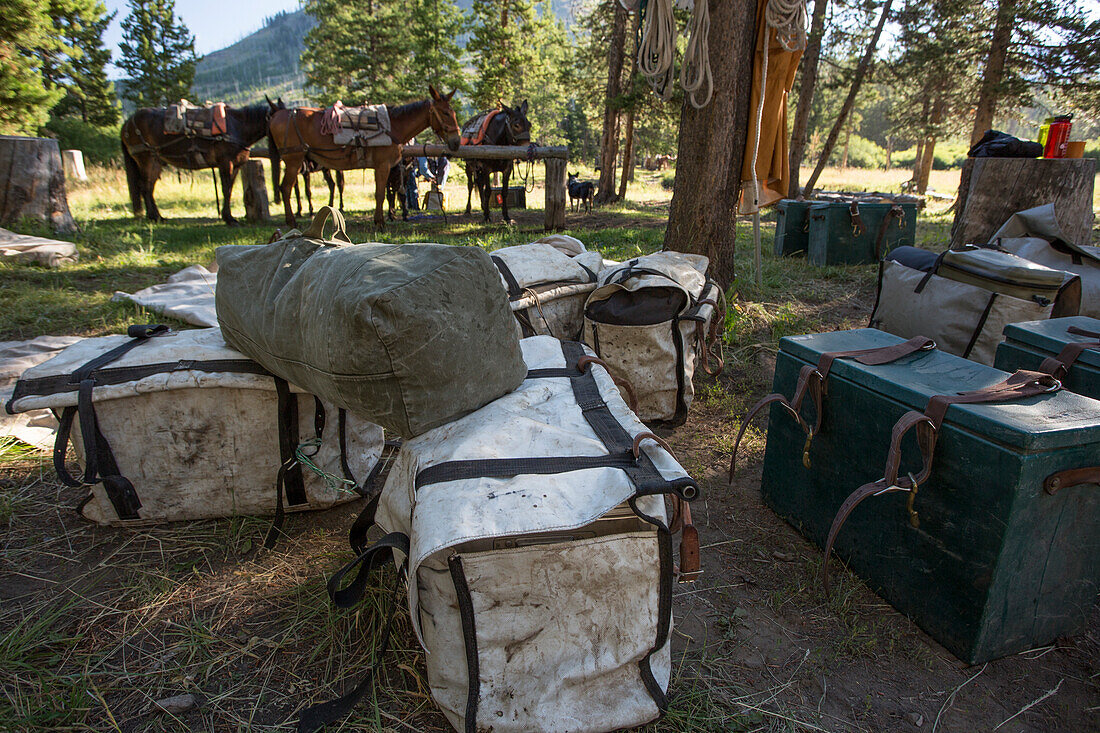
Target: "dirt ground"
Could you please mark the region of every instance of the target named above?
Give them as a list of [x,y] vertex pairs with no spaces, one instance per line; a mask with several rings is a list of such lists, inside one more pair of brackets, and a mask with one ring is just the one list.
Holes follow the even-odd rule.
[[[20,455],[0,463],[0,616],[0,730],[178,731],[292,730],[301,706],[333,697],[368,667],[382,616],[382,587],[355,613],[333,611],[324,590],[327,576],[350,557],[345,534],[361,503],[287,520],[286,536],[273,551],[261,547],[268,519],[237,519],[134,529],[96,528],[73,513],[77,492],[57,484],[46,456]],[[727,350],[727,370],[718,380],[696,379],[697,394],[687,424],[666,434],[677,455],[706,492],[693,508],[703,547],[703,576],[674,590],[674,676],[670,714],[646,731],[987,731],[1056,733],[1100,730],[1100,614],[1094,606],[1088,631],[1052,645],[972,668],[960,662],[840,567],[835,570],[833,598],[823,597],[818,578],[822,554],[762,503],[759,491],[764,426],[751,432],[732,486],[727,485],[729,451],[742,415],[770,387],[776,333],[765,325]],[[422,657],[403,615],[398,615],[395,646],[375,692],[339,730],[449,731],[430,700]],[[865,325],[873,298],[870,277],[862,277],[823,289],[802,303],[819,326],[845,328]],[[152,702],[180,694],[195,695],[195,708],[163,713]],[[625,214],[611,213],[587,225],[614,227]],[[518,227],[537,228],[536,214],[523,213]],[[738,303],[747,319],[758,304]]]

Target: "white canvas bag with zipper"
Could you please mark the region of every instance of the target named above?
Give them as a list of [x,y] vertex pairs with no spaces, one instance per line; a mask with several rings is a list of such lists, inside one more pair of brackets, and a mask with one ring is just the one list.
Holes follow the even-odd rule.
[[[417,639],[425,649],[428,680],[433,698],[457,731],[596,733],[641,725],[658,717],[665,708],[670,669],[671,592],[675,573],[671,533],[681,528],[680,562],[691,578],[698,572],[698,540],[686,503],[698,495],[698,487],[658,439],[628,409],[606,369],[583,345],[540,336],[521,341],[529,374],[516,391],[455,422],[406,441],[391,470],[375,513],[368,507],[352,529],[352,545],[361,555],[332,578],[329,588],[338,606],[354,606],[365,586],[369,571],[393,557],[408,577],[408,606]],[[300,730],[310,730],[343,716],[369,688],[370,675],[343,699],[306,709]],[[387,536],[368,548],[365,537],[372,516]],[[342,589],[343,578],[358,568],[356,580]],[[670,521],[664,507],[669,496],[676,516]]]
[[[89,491],[79,507],[85,517],[100,524],[125,525],[246,515],[282,515],[282,511],[321,509],[356,498],[378,465],[384,442],[382,429],[282,382],[225,343],[218,327],[174,332],[162,326],[132,326],[128,334],[84,339],[24,373],[7,408],[12,413],[48,408],[60,416],[53,463],[63,483]],[[73,477],[64,465],[70,435],[77,450],[84,475]],[[338,480],[326,480],[293,460],[299,447],[311,463]]]
[[585,306],[583,339],[609,366],[613,374],[633,385],[638,405],[637,414],[643,421],[677,425],[684,422],[694,394],[692,381],[698,358],[707,374],[716,375],[722,371],[720,334],[724,324],[724,296],[719,286],[705,276],[709,262],[705,256],[666,251],[634,259],[601,271],[599,285],[590,295]]

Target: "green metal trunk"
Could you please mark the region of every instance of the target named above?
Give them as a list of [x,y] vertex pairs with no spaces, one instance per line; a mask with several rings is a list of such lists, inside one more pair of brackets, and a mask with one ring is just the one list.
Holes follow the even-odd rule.
[[916,212],[916,203],[858,203],[858,214],[863,226],[858,225],[851,213],[851,204],[846,202],[814,203],[809,212],[808,251],[807,258],[810,263],[818,266],[863,264],[876,263],[876,244],[883,220],[894,207],[898,207],[903,211],[900,219],[891,217],[883,237],[881,256],[896,247],[915,244]]
[[[1085,484],[1046,494],[1042,480],[1056,471],[1100,464],[1100,402],[1065,391],[1012,403],[950,406],[941,429],[930,479],[919,487],[914,503],[920,527],[910,526],[906,509],[908,494],[900,492],[870,498],[856,508],[836,539],[836,553],[877,592],[959,658],[973,664],[1033,648],[1082,629],[1097,595],[1100,578],[1100,486]],[[893,425],[910,408],[923,411],[930,396],[976,389],[1002,381],[1004,372],[937,351],[915,354],[887,365],[866,366],[847,359],[837,360],[828,379],[823,406],[824,422],[809,451],[810,468],[803,466],[804,433],[781,407],[772,405],[761,490],[768,505],[810,539],[823,546],[833,518],[845,498],[860,485],[882,478]],[[774,379],[775,391],[791,395],[801,366],[815,365],[821,352],[880,347],[902,341],[878,330],[864,329],[782,339]],[[912,436],[904,443],[902,470],[917,472],[921,464]],[[813,405],[807,401],[803,415],[812,421]]]
[[[994,365],[999,369],[1010,371],[1021,369],[1036,370],[1045,358],[1056,356],[1066,344],[1073,342],[1095,342],[1096,338],[1067,333],[1071,325],[1088,331],[1100,333],[1100,320],[1081,316],[1062,318],[1010,324],[1005,327],[1005,341],[998,346]],[[1100,399],[1100,351],[1091,349],[1082,353],[1061,381],[1067,390],[1095,399]]]
[[811,206],[815,202],[784,199],[776,203],[777,219],[775,235],[774,254],[778,257],[789,256],[807,250],[809,225],[808,213]]

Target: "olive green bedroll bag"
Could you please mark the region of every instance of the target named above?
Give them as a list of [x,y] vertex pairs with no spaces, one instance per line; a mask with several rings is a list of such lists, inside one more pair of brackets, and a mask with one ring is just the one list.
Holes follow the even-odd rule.
[[[487,253],[480,248],[429,244],[351,244],[341,213],[323,206],[306,232],[294,231],[268,245],[218,247],[216,255],[219,270],[216,294],[217,317],[227,343],[289,382],[407,439],[459,418],[516,389],[527,374],[508,301],[497,270]],[[332,241],[323,240],[323,229],[331,214],[336,228]]]

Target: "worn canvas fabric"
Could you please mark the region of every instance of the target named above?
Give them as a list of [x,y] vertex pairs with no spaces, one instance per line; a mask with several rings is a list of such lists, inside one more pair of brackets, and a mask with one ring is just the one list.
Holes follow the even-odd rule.
[[116,291],[112,297],[113,302],[131,302],[159,315],[171,317],[196,326],[213,327],[218,326],[215,305],[215,293],[217,281],[216,267],[213,272],[201,265],[192,265],[170,276],[167,281],[139,290],[132,294]]
[[225,103],[214,103],[208,102],[203,106],[194,105],[184,98],[170,105],[165,109],[164,124],[164,134],[176,134],[212,138],[227,134],[226,107]]
[[573,244],[569,242],[552,243],[541,240],[533,243],[502,248],[493,252],[490,257],[500,272],[501,281],[507,292],[511,308],[523,337],[538,335],[549,335],[566,340],[575,340],[580,337],[583,321],[584,304],[588,295],[596,286],[597,277],[603,263],[602,256],[597,252],[582,251],[574,255],[566,254],[561,247]]
[[[609,366],[613,374],[633,385],[640,419],[676,425],[684,422],[694,393],[692,381],[697,359],[702,355],[704,368],[709,371],[712,348],[720,350],[718,331],[724,324],[723,296],[719,286],[706,278],[707,257],[673,252],[660,252],[607,268],[600,273],[598,286],[585,302],[584,339]],[[721,369],[721,357],[717,361],[717,370]]]
[[[356,490],[371,476],[383,449],[383,429],[290,386],[283,394],[271,374],[225,344],[218,328],[160,332],[137,339],[124,335],[79,340],[53,358],[26,371],[16,386],[7,411],[19,413],[49,408],[62,416],[54,458],[63,482],[90,490],[80,508],[85,517],[102,524],[145,523],[274,513],[280,504],[279,469],[303,442],[315,465],[342,480],[331,483],[300,467],[286,479],[286,502],[288,511],[325,508],[358,497]],[[75,480],[65,468],[64,457],[70,433],[85,474]],[[128,351],[98,367],[93,365],[115,350],[130,347]]]
[[877,302],[869,323],[871,327],[905,338],[923,335],[933,339],[941,351],[991,366],[1005,324],[1050,318],[1053,310],[1053,302],[1017,298],[967,282],[950,279],[931,272],[923,272],[888,259],[881,263]]
[[1080,276],[1082,290],[1080,315],[1100,319],[1100,247],[1079,243],[1068,242],[1063,235],[1055,217],[1054,204],[1047,204],[1014,214],[993,236],[992,244],[1021,257],[1055,269],[1071,272]]
[[387,479],[375,519],[382,530],[408,537],[407,553],[396,557],[407,568],[409,609],[415,633],[425,651],[431,695],[457,731],[594,733],[638,726],[656,718],[665,707],[670,668],[671,595],[674,571],[666,495],[680,508],[680,524],[691,525],[686,501],[698,495],[696,484],[628,409],[607,371],[597,363],[585,364],[592,352],[581,344],[540,336],[522,340],[529,376],[518,389],[466,417],[405,442]]
[[79,255],[76,247],[73,243],[29,235],[18,234],[0,227],[0,257],[10,261],[44,265],[53,268],[77,262]]
[[385,146],[396,144],[389,134],[391,129],[388,108],[384,105],[365,105],[358,107],[346,107],[339,102],[326,110],[325,116],[322,120],[322,134],[332,134],[336,145]]
[[[519,386],[526,372],[512,315],[495,266],[483,249],[435,244],[350,244],[344,231],[342,215],[324,206],[305,234],[294,230],[272,245],[220,247],[216,251],[218,266],[217,315],[227,342],[276,375],[407,439],[463,416]],[[322,228],[330,214],[337,219],[336,241],[323,241]]]
[[[15,342],[0,342],[0,404],[5,404],[10,400],[15,385],[22,374],[32,367],[52,358],[65,348],[81,340],[81,337],[57,336],[42,336],[31,340]],[[0,438],[13,438],[46,451],[52,447],[58,422],[52,412],[46,409],[37,409],[11,415],[5,411],[0,413]]]

